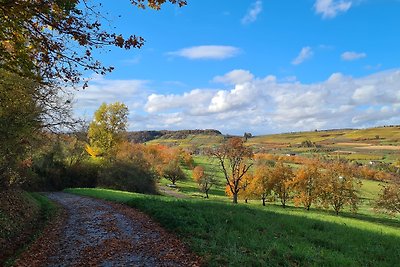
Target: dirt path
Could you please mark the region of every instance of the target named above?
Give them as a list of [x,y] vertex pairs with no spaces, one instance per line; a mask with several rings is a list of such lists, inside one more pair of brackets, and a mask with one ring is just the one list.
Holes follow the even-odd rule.
[[146,215],[125,205],[121,205],[65,193],[49,193],[48,197],[61,205],[64,209],[64,214],[47,228],[42,236],[20,257],[15,266],[199,266],[199,258],[188,251],[184,245],[173,235],[167,232]]
[[160,185],[159,184],[159,188],[158,186],[160,192],[165,195],[170,196],[181,199],[185,199],[189,197],[188,196],[184,194],[171,189],[166,186]]

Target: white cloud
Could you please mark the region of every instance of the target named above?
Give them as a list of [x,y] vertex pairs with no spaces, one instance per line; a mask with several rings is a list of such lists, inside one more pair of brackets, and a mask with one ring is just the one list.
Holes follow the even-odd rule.
[[351,61],[364,58],[368,55],[365,53],[359,53],[351,51],[348,51],[341,54],[341,59],[345,61]]
[[185,92],[173,94],[152,93],[149,88],[154,84],[141,80],[109,80],[97,77],[89,84],[89,88],[79,91],[76,97],[76,112],[81,114],[87,112],[90,117],[103,101],[108,103],[118,101],[126,103],[130,109],[129,124],[131,130],[216,128],[226,133],[242,134],[245,130],[255,134],[332,128],[373,126],[385,124],[400,124],[400,68],[376,73],[364,77],[356,78],[339,73],[334,73],[323,82],[307,84],[293,79],[278,79],[274,76],[258,77],[246,70],[235,70],[217,77],[225,77],[220,81],[228,83],[228,89],[219,88],[195,89]]
[[306,60],[312,57],[314,53],[313,52],[311,47],[307,46],[302,48],[299,54],[292,62],[293,65],[298,65],[302,63]]
[[322,15],[323,18],[332,18],[336,17],[339,13],[343,13],[346,12],[352,7],[353,1],[349,0],[316,0],[314,6],[316,13]]
[[240,50],[239,48],[231,46],[213,45],[205,45],[201,46],[197,46],[186,48],[180,50],[166,53],[167,55],[184,57],[192,60],[201,59],[225,59],[233,57],[239,54]]
[[108,80],[101,76],[95,75],[91,80],[88,87],[85,89],[80,89],[76,93],[74,99],[74,107],[75,113],[81,115],[88,114],[92,115],[93,113],[103,102],[108,103],[112,103],[117,101],[125,103],[129,108],[134,109],[141,107],[145,104],[147,87],[150,81],[142,80]]
[[256,21],[258,16],[262,11],[263,7],[262,6],[262,1],[260,0],[256,0],[251,6],[245,15],[241,20],[241,23],[244,24],[248,24],[252,23]]
[[[400,111],[400,70],[392,70],[381,72],[361,78],[355,78],[338,73],[332,74],[326,81],[312,84],[304,84],[298,81],[291,82],[286,81],[280,82],[273,76],[258,78],[253,75],[242,70],[248,78],[234,84],[231,89],[220,90],[198,89],[181,94],[149,96],[146,105],[151,117],[163,115],[162,119],[159,118],[161,125],[165,125],[169,121],[178,120],[177,124],[168,124],[172,128],[214,128],[231,133],[240,133],[247,131],[258,133],[321,129],[326,128],[357,127],[372,126],[386,123],[395,124],[400,123],[400,119],[398,115]],[[231,73],[219,77],[229,77]],[[168,113],[172,117],[167,120]]]
[[249,72],[251,71],[246,70],[238,69],[230,72],[222,76],[215,76],[212,81],[217,83],[232,84],[244,83],[253,80],[254,76],[254,75]]

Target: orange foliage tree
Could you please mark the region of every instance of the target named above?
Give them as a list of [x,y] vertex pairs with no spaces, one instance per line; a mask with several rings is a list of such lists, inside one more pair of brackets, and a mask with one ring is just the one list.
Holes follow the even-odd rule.
[[266,199],[271,193],[273,185],[271,182],[271,176],[272,170],[271,168],[264,165],[258,165],[254,171],[252,183],[250,185],[250,190],[251,194],[255,196],[260,197],[262,201],[262,205],[265,206],[265,203]]
[[293,188],[295,192],[294,201],[296,205],[302,204],[308,211],[312,204],[317,202],[319,197],[320,191],[322,186],[325,186],[321,182],[322,172],[321,174],[320,166],[314,163],[305,165],[297,171],[293,181],[292,182]]
[[394,184],[383,186],[383,188],[379,197],[376,203],[376,207],[384,210],[390,213],[400,213],[400,184],[398,183],[394,183]]
[[191,169],[193,169],[195,164],[194,165],[194,160],[192,156],[189,152],[185,151],[181,151],[180,154],[181,160],[183,164],[187,167]]
[[283,161],[278,161],[276,165],[272,170],[270,176],[272,187],[273,190],[275,195],[279,198],[283,208],[285,208],[287,202],[290,198],[291,188],[293,176],[294,176],[292,170],[289,166],[284,165]]
[[233,198],[233,203],[237,203],[239,191],[242,189],[241,184],[242,179],[253,164],[250,160],[252,159],[253,155],[252,149],[244,145],[242,138],[233,137],[235,138],[230,138],[224,143],[217,148],[210,151],[211,155],[216,158],[223,171],[226,182],[230,192]]
[[332,207],[337,215],[342,210],[345,205],[350,205],[352,211],[356,211],[358,206],[359,201],[358,192],[362,184],[359,180],[355,178],[356,172],[353,167],[348,164],[340,162],[334,162],[325,166],[325,170],[323,173],[321,182],[324,186],[321,186],[321,198],[322,202],[325,207],[332,206]]

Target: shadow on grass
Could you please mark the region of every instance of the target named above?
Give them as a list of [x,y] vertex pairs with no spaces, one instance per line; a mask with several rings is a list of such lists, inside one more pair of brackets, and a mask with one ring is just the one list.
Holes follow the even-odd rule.
[[[194,199],[188,200],[179,200],[169,197],[151,196],[114,191],[90,189],[92,190],[71,190],[76,193],[122,202],[146,212],[167,229],[181,236],[195,252],[204,257],[209,266],[349,266],[397,266],[400,255],[400,236],[380,233],[377,229],[365,230],[357,228],[357,221],[343,218],[347,225],[327,221],[309,218],[303,215],[299,208],[287,208],[288,213],[274,211],[279,208],[271,205],[266,208]],[[310,211],[320,216],[328,215],[324,211]],[[381,225],[371,225],[377,228],[387,226]],[[299,214],[291,214],[291,210]]]
[[[334,211],[321,208],[313,207],[308,212],[302,207],[287,206],[285,209],[289,211],[304,212],[305,214],[310,213],[317,213],[322,215],[320,216],[324,216],[328,215],[340,218],[347,218],[374,223],[379,225],[392,227],[399,228],[400,233],[400,220],[395,217],[390,217],[389,215],[376,213],[376,216],[365,214],[359,213],[355,213],[348,211],[342,211],[338,216]],[[282,208],[281,205],[268,203],[268,205],[278,208]]]

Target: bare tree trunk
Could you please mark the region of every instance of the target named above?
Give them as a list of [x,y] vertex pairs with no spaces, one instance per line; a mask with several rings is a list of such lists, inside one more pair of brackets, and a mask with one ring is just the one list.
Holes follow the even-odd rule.
[[262,198],[262,205],[265,206],[266,206],[265,202],[265,198]]
[[233,203],[236,204],[238,203],[238,194],[236,191],[233,195]]

